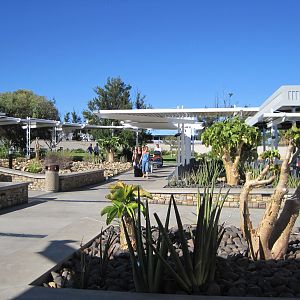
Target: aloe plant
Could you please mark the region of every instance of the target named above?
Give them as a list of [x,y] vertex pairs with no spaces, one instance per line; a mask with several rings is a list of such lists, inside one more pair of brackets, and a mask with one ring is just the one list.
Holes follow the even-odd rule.
[[[124,220],[122,219],[124,227],[125,235],[128,246],[133,272],[133,276],[135,287],[137,292],[149,292],[154,293],[161,292],[164,278],[164,269],[163,262],[153,251],[153,242],[149,212],[148,201],[146,200],[145,214],[144,214],[146,223],[145,234],[143,232],[141,222],[141,203],[139,201],[137,218],[134,223],[134,231],[136,239],[136,251],[133,247]],[[160,235],[157,241],[155,250],[162,258],[167,259],[168,248],[165,240],[162,239]],[[167,213],[164,229],[168,231],[171,207],[171,202],[170,202]],[[146,239],[146,244],[144,247],[143,240]]]

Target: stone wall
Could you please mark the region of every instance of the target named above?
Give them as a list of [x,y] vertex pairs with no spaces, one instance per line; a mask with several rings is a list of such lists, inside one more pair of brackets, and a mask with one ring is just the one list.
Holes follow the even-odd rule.
[[[196,191],[187,192],[186,190],[179,192],[178,189],[174,189],[171,193],[169,188],[167,192],[160,191],[152,192],[150,191],[152,195],[153,199],[149,200],[149,203],[158,204],[168,204],[171,196],[173,194],[176,204],[180,205],[197,206],[197,199],[198,195]],[[248,204],[249,208],[260,208],[264,209],[269,201],[273,191],[271,188],[269,192],[263,191],[263,192],[258,190],[250,194],[250,199]],[[224,203],[224,207],[239,207],[239,200],[240,192],[236,190],[235,192],[230,192],[226,199]],[[224,196],[226,191],[221,195]],[[200,190],[200,194],[204,193]],[[292,194],[292,191],[289,192]],[[214,195],[217,197],[217,194]]]
[[86,186],[100,183],[104,181],[105,181],[104,171],[102,170],[94,170],[92,171],[88,171],[77,173],[72,173],[59,175],[59,191],[68,191],[76,189],[82,187]]
[[[77,172],[78,173],[59,174],[59,191],[67,191],[76,189],[84,186],[96,184],[105,181],[104,170],[91,170],[93,171]],[[14,170],[4,168],[0,168],[1,176],[0,181],[11,182],[19,182],[29,183],[28,189],[32,190],[45,190],[45,174],[35,174]]]
[[4,182],[29,183],[28,189],[33,190],[44,190],[45,188],[45,175],[43,174],[39,174],[29,173],[11,169],[5,168],[0,167],[0,182]]
[[0,209],[9,207],[26,203],[28,203],[28,184],[26,183],[19,183],[19,184],[8,182],[2,183],[4,182],[0,183]]

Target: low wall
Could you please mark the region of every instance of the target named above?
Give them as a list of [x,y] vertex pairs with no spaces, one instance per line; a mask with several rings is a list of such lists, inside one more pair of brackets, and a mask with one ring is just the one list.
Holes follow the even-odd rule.
[[43,174],[37,174],[20,171],[6,168],[0,167],[0,181],[22,183],[29,183],[28,188],[31,190],[45,190],[45,175]]
[[28,183],[18,183],[4,182],[0,182],[0,209],[18,205],[26,203],[28,203]]
[[[95,170],[75,173],[59,174],[59,191],[67,191],[76,189],[82,187],[99,183],[105,181],[104,170]],[[11,182],[15,182],[28,183],[28,188],[31,190],[45,190],[45,174],[34,174],[15,170],[11,170],[6,168],[0,168],[0,181]]]
[[[179,189],[175,188],[173,189],[169,189],[153,191],[149,190],[153,198],[154,199],[149,200],[149,203],[158,204],[168,204],[171,196],[173,194],[176,204],[180,205],[197,206],[198,189]],[[270,199],[274,189],[270,188],[271,189],[259,189],[253,190],[250,194],[250,198],[248,204],[249,208],[265,208]],[[233,190],[231,190],[224,203],[224,207],[239,207],[239,200],[241,189],[236,188]],[[286,197],[289,195],[293,194],[294,190],[295,189],[291,189]],[[227,190],[224,189],[222,192],[223,197],[226,194]],[[203,195],[203,189],[199,189],[200,194]],[[218,194],[218,190],[215,194],[216,198]]]
[[68,191],[76,189],[85,186],[97,184],[102,182],[105,181],[104,170],[94,170],[92,171],[88,171],[77,173],[71,173],[59,175],[59,191]]

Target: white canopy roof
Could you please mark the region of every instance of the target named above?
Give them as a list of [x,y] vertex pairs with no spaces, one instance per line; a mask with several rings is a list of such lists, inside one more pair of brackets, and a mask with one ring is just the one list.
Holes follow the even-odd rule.
[[246,117],[252,116],[258,112],[259,108],[257,107],[235,107],[231,108],[203,108],[185,109],[181,108],[171,109],[146,109],[124,110],[107,110],[93,111],[99,118],[112,119],[118,120],[135,127],[146,129],[177,129],[178,124],[187,123],[194,124],[197,117],[224,116],[240,115]]
[[[247,124],[252,125],[257,125],[261,123],[269,122],[273,118],[279,118],[283,116],[279,113],[285,113],[285,119],[282,119],[282,121],[300,121],[299,117],[300,109],[300,85],[291,85],[287,86],[282,86],[273,93],[260,107],[258,113],[251,117],[246,120]],[[292,116],[291,113],[295,113],[297,114]],[[287,118],[294,118],[290,119]]]

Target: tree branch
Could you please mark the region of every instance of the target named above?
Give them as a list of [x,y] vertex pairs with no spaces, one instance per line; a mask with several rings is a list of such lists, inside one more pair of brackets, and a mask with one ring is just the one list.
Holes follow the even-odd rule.
[[270,166],[271,165],[267,164],[257,178],[257,180],[262,180],[266,175],[269,170]]
[[297,148],[295,153],[294,153],[290,159],[289,164],[295,163],[293,162],[296,160],[300,153],[300,148]]
[[236,168],[239,162],[241,157],[242,148],[244,144],[244,142],[241,142],[238,147],[236,154],[236,156],[234,161],[234,165]]

